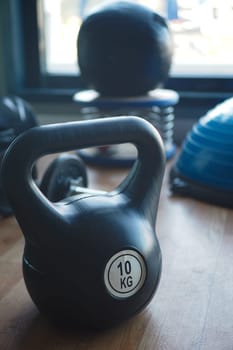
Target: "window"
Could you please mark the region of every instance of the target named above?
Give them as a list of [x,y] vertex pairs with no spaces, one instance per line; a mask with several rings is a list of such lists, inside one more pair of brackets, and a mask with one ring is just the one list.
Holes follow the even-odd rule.
[[[166,87],[177,90],[183,98],[189,100],[198,97],[202,99],[211,98],[214,102],[230,96],[233,90],[233,28],[231,24],[233,19],[233,1],[227,0],[222,1],[218,0],[134,0],[144,3],[168,18],[174,36],[175,48],[175,53],[170,77]],[[79,74],[76,47],[76,39],[83,16],[100,0],[10,0],[16,5],[18,16],[18,35],[22,45],[21,60],[19,65],[19,54],[15,55],[15,61],[20,68],[20,89],[26,94],[49,96],[49,98],[58,94],[64,98],[68,98],[75,91],[86,87]]]
[[[175,47],[171,76],[178,77],[194,76],[211,77],[224,77],[229,75],[233,75],[233,47],[232,43],[233,39],[233,1],[226,0],[222,1],[197,0],[193,1],[177,0],[162,0],[158,1],[144,0],[134,0],[143,4],[149,6],[169,20],[174,39]],[[55,2],[52,0],[40,0],[38,3],[38,11],[40,19],[39,25],[41,42],[41,66],[47,74],[78,74],[78,67],[76,47],[76,40],[83,16],[91,10],[101,0],[58,0]]]

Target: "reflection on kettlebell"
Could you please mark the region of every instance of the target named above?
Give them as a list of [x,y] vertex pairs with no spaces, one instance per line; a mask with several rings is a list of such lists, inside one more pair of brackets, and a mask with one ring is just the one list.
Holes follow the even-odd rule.
[[[75,326],[93,328],[107,328],[129,319],[148,305],[157,288],[161,272],[161,251],[155,232],[155,222],[165,162],[163,143],[158,133],[150,123],[139,117],[117,117],[45,126],[33,128],[17,138],[10,146],[4,158],[2,170],[2,176],[8,197],[25,237],[25,247],[23,259],[23,273],[28,292],[39,310],[51,318]],[[57,203],[52,202],[42,194],[32,178],[31,169],[35,161],[42,155],[108,144],[117,144],[127,142],[133,143],[138,151],[138,158],[127,176],[117,188],[110,192],[98,194],[85,193],[70,197]],[[17,168],[17,179],[14,175]]]

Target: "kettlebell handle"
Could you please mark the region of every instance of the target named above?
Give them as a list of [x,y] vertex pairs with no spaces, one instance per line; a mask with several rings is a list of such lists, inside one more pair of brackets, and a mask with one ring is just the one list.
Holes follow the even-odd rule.
[[[30,129],[13,141],[6,153],[3,161],[2,174],[5,188],[13,209],[17,207],[16,216],[18,211],[23,211],[24,201],[27,202],[26,207],[33,206],[33,212],[40,211],[56,211],[54,204],[47,200],[39,190],[32,179],[31,171],[34,164],[37,159],[42,156],[48,154],[110,144],[131,143],[135,145],[138,151],[138,157],[128,176],[123,181],[116,190],[128,196],[133,206],[138,207],[147,214],[152,221],[155,219],[163,174],[165,161],[163,145],[160,135],[150,123],[139,117],[123,117],[105,118],[85,121],[71,122],[59,124],[41,126]],[[24,200],[19,203],[20,197]]]

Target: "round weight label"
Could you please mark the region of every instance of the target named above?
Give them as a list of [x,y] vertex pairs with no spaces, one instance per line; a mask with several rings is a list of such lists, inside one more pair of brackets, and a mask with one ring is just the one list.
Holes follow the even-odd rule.
[[145,280],[146,274],[146,268],[144,260],[141,255],[137,252],[133,250],[122,250],[111,257],[107,264],[105,268],[104,275],[104,281],[107,289],[110,293],[112,295],[119,298],[127,298],[135,294],[143,285]]

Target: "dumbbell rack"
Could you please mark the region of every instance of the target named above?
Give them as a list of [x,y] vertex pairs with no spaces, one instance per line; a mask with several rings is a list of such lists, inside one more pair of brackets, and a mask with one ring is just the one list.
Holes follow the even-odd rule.
[[[101,118],[113,116],[121,116],[130,115],[139,116],[149,121],[159,132],[164,143],[165,152],[167,160],[174,156],[176,149],[173,138],[174,132],[174,123],[175,119],[174,110],[174,106],[178,103],[179,99],[178,93],[172,90],[162,89],[156,89],[143,96],[125,97],[104,97],[94,90],[88,90],[76,93],[73,98],[80,110],[81,115],[83,119],[88,119]],[[128,145],[124,147],[124,151],[122,151],[122,147],[118,146],[114,147],[103,147],[93,150],[83,150],[79,151],[79,154],[86,163],[107,166],[131,166],[135,158],[134,150]]]

